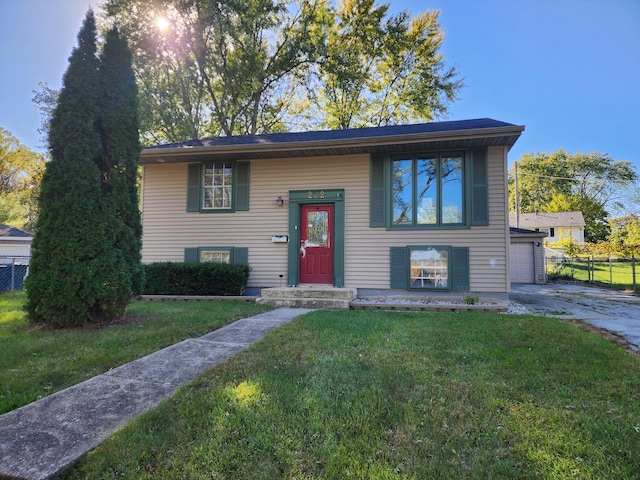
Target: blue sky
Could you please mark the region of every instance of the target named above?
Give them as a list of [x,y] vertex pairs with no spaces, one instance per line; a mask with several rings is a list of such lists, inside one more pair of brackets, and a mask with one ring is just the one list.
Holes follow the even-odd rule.
[[[487,117],[525,126],[526,130],[510,152],[510,161],[517,160],[523,153],[550,152],[563,148],[571,153],[597,151],[608,153],[613,159],[632,161],[640,171],[640,157],[635,140],[640,131],[640,0],[389,0],[393,12],[409,8],[414,14],[429,9],[441,10],[440,22],[446,34],[442,52],[447,63],[456,66],[466,85],[457,102],[451,105],[449,119],[454,120]],[[0,126],[8,130],[30,149],[39,150],[39,113],[32,105],[33,90],[38,90],[38,82],[45,82],[52,88],[59,89],[71,50],[76,44],[76,36],[89,5],[88,0],[0,0]]]

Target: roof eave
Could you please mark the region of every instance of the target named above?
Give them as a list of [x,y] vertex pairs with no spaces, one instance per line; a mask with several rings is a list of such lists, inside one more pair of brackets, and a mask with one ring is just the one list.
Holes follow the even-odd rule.
[[322,156],[322,149],[343,150],[345,154],[364,148],[373,149],[393,145],[405,145],[409,144],[450,141],[460,141],[476,139],[505,137],[504,145],[510,149],[524,130],[524,126],[515,126],[423,133],[403,134],[342,139],[275,143],[228,145],[196,146],[189,147],[185,146],[170,148],[153,148],[143,149],[141,156],[141,164],[153,163],[158,161],[171,162],[183,162],[194,161],[200,156],[248,155],[254,152],[275,154],[282,153],[285,157],[297,152],[307,155],[315,150]]

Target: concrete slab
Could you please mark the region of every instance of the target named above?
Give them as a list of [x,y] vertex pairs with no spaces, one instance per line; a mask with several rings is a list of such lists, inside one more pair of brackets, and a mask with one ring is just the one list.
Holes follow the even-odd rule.
[[203,371],[228,358],[249,344],[207,342],[195,339],[189,339],[135,361],[111,370],[104,374],[109,376],[147,382],[165,383],[177,387],[188,383]]
[[0,416],[0,476],[31,480],[47,479],[59,473],[138,415],[150,409],[201,373],[263,337],[267,332],[311,310],[285,308],[241,320],[196,339],[186,340],[49,396],[6,414]]
[[565,318],[582,320],[592,325],[613,332],[626,340],[632,350],[640,350],[640,297],[631,293],[605,289],[583,284],[547,284],[545,285],[513,285],[510,297],[514,300],[527,306],[538,313]]
[[153,383],[101,375],[8,413],[0,417],[0,474],[27,479],[46,479],[66,468],[136,416],[154,406],[174,391],[175,387],[166,383]]
[[[244,344],[250,344],[263,337],[266,333],[280,325],[290,320],[295,316],[301,315],[312,310],[309,309],[303,309],[281,308],[276,310],[245,319],[240,320],[199,338],[202,340],[221,342],[225,343],[230,342]],[[279,311],[279,314],[274,313]]]

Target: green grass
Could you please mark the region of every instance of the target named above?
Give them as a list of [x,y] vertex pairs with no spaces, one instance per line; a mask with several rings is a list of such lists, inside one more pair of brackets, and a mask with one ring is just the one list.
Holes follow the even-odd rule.
[[133,360],[188,338],[200,336],[237,319],[267,310],[268,308],[242,302],[133,302],[126,313],[136,317],[134,323],[109,325],[97,329],[86,328],[82,329],[48,330],[28,325],[23,306],[26,298],[24,292],[0,294],[0,413],[4,413]]
[[535,479],[632,479],[640,474],[640,360],[600,337],[553,318],[482,313],[448,314],[352,311],[317,311],[297,319],[268,334],[263,340],[219,365],[89,453],[63,479],[110,478],[338,479],[526,478]]
[[[573,263],[567,263],[558,270],[560,275],[584,282],[591,281],[596,284],[607,286],[620,290],[630,290],[633,286],[633,276],[631,261],[625,261],[613,262],[610,267],[609,262],[594,262],[592,269],[585,260],[578,261],[574,260]],[[636,280],[640,284],[640,263],[636,267]],[[589,270],[591,270],[593,278],[590,278]]]

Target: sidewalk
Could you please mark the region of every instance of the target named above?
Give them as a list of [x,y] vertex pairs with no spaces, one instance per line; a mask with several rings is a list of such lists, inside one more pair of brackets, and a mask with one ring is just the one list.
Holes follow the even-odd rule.
[[24,479],[47,479],[67,468],[87,452],[142,413],[153,408],[180,387],[192,381],[196,376],[259,340],[269,331],[311,310],[304,309],[282,308],[240,320],[196,339],[189,339],[159,351],[0,416],[0,475]]

